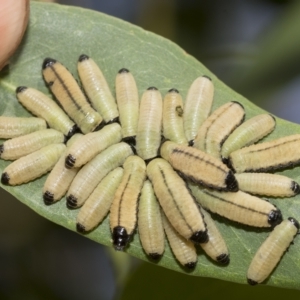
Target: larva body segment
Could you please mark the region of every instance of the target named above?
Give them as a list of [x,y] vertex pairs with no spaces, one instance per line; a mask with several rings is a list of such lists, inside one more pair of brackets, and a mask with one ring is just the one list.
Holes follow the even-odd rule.
[[133,234],[137,224],[138,201],[141,190],[146,177],[146,164],[139,156],[130,156],[125,161],[123,167],[125,171],[120,184],[116,191],[110,210],[110,226],[112,234],[113,245],[116,250],[121,251],[127,246]]
[[127,157],[134,154],[131,148],[128,144],[122,142],[122,143],[115,144],[109,147],[96,156],[84,166],[79,171],[71,184],[67,194],[67,204],[68,208],[76,208],[82,206],[85,201],[104,177],[111,171],[116,168],[122,165]]
[[187,140],[185,136],[183,125],[183,102],[178,90],[174,89],[170,89],[164,98],[163,105],[163,136],[168,140],[175,142],[175,143],[187,145],[188,144]]
[[169,244],[174,255],[180,264],[188,269],[194,269],[197,263],[197,255],[196,251],[195,246],[191,241],[186,239],[179,234],[178,233],[171,224],[167,218],[164,213],[162,213],[162,217],[163,225]]
[[158,150],[161,142],[162,126],[162,98],[160,93],[155,87],[151,87],[146,90],[142,96],[140,104],[140,108],[138,126],[137,134],[136,139],[136,146],[137,154],[147,162],[154,158],[158,156]]
[[122,131],[123,141],[127,142],[135,146],[135,140],[137,132],[139,113],[139,98],[137,86],[134,78],[130,71],[124,68],[117,73],[115,84],[116,88],[116,97],[120,115],[120,120]]
[[82,136],[81,134],[76,134],[71,137],[67,144],[67,147],[65,152],[59,159],[51,171],[46,180],[43,187],[43,197],[45,205],[49,205],[59,200],[66,194],[69,187],[72,181],[78,172],[80,168],[67,169],[65,166],[65,155],[72,144]]
[[15,160],[23,156],[25,156],[42,148],[50,144],[63,143],[65,139],[65,137],[63,133],[53,129],[44,129],[37,131],[33,132],[26,135],[21,136],[5,141],[0,147],[0,155],[1,159],[8,160]]
[[240,173],[235,175],[238,182],[240,190],[251,194],[271,196],[274,197],[290,197],[294,196],[300,192],[300,188],[298,183],[287,177],[282,175],[265,173]]
[[147,179],[144,183],[141,193],[139,202],[138,215],[138,227],[139,237],[141,241],[142,246],[147,255],[156,260],[160,258],[163,255],[165,242],[164,239],[164,231],[163,227],[160,207],[157,199],[154,192],[151,182]]
[[196,136],[194,140],[194,147],[207,153],[221,160],[221,147],[223,143],[233,130],[237,128],[243,121],[245,116],[245,112],[243,107],[240,103],[236,102],[228,102],[220,107],[211,114],[203,123],[199,129]]
[[223,159],[227,159],[230,154],[234,151],[244,147],[255,143],[267,135],[275,129],[276,124],[276,120],[272,115],[268,114],[261,114],[249,119],[238,127],[231,133],[222,146],[221,155]]
[[94,130],[102,125],[103,120],[99,113],[94,110],[90,105],[87,100],[77,83],[75,79],[69,71],[62,64],[55,60],[50,58],[46,58],[43,63],[43,76],[46,83],[60,104],[73,121],[77,124],[81,131],[85,134]]
[[195,148],[177,144],[169,141],[162,144],[160,151],[161,156],[171,164],[173,168],[181,173],[186,178],[198,184],[219,190],[232,191],[238,191],[238,184],[231,170],[219,160],[202,151]]
[[17,137],[41,130],[46,129],[47,127],[46,121],[40,118],[28,117],[28,118],[0,116],[0,138],[3,139],[8,139]]
[[2,184],[11,185],[19,185],[33,180],[38,178],[52,169],[65,150],[66,146],[63,144],[52,144],[47,146],[46,146],[13,162],[5,168],[2,174],[1,180]]
[[221,264],[225,265],[229,263],[230,259],[229,256],[229,252],[226,243],[216,225],[214,221],[211,217],[209,213],[205,211],[201,206],[200,209],[207,227],[207,230],[209,238],[208,242],[200,244],[201,247],[209,257]]
[[110,172],[104,177],[91,194],[81,208],[77,216],[76,227],[78,232],[84,233],[88,232],[92,230],[99,225],[108,213],[116,191],[121,181],[124,172],[122,167],[118,167]]
[[178,232],[181,235],[186,239],[188,239],[196,243],[203,243],[207,242],[208,238],[206,226],[201,213],[194,199],[182,178],[176,173],[168,162],[158,157],[150,162],[147,167],[147,175],[152,184],[154,191],[164,212],[172,225]]
[[68,137],[72,136],[76,132],[77,128],[75,124],[58,105],[55,101],[36,89],[22,86],[21,86],[16,89],[16,95],[19,102],[29,111],[34,115],[44,119],[48,123],[49,127],[57,130],[61,132]]
[[227,192],[219,192],[206,189],[202,189],[192,184],[188,184],[193,194],[202,207],[214,213],[216,213],[230,220],[253,227],[272,227],[278,224],[282,221],[282,216],[280,210],[275,207],[274,205],[267,201],[240,191],[235,193]]
[[293,218],[289,218],[286,220],[282,221],[282,223],[275,227],[257,251],[248,269],[247,276],[247,280],[250,285],[254,285],[262,282],[269,276],[280,260],[283,255],[291,244],[299,229],[299,225],[298,221]]
[[247,172],[267,172],[279,170],[284,168],[289,167],[300,164],[300,134],[295,134],[276,139],[276,140],[261,143],[249,146],[235,151],[230,154],[229,159],[229,163],[234,170],[238,173]]
[[196,79],[192,84],[189,89],[186,99],[184,107],[184,114],[183,119],[185,135],[189,143],[192,144],[194,139],[196,136],[199,128],[202,124],[207,118],[210,113],[212,105],[214,94],[214,86],[210,78],[206,76],[201,76]]
[[78,73],[85,92],[93,106],[101,115],[106,123],[110,123],[118,121],[119,115],[118,108],[115,100],[111,92],[107,82],[102,72],[98,66],[93,59],[84,54],[79,57],[77,68],[78,66]]
[[65,161],[66,167],[71,168],[75,167],[76,168],[80,167],[85,164],[102,151],[108,147],[121,141],[122,138],[120,125],[117,123],[113,123],[103,127],[101,130],[83,135],[69,148],[66,154]]

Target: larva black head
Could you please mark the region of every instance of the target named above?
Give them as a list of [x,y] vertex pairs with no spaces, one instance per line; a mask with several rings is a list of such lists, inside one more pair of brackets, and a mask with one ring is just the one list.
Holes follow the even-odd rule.
[[229,264],[230,260],[230,258],[229,254],[223,253],[224,254],[220,254],[217,258],[216,256],[216,259],[220,264],[225,265]]
[[4,144],[0,145],[0,158],[2,153],[3,153],[4,149],[4,145],[2,145]]
[[299,226],[300,228],[299,223],[296,219],[295,219],[291,217],[288,218],[288,219],[299,231]]
[[169,90],[168,93],[179,93],[179,91],[177,89],[173,88]]
[[54,194],[48,191],[47,191],[43,194],[43,198],[45,205],[49,205],[53,204],[54,200]]
[[130,145],[131,146],[135,146],[136,144],[136,136],[127,136],[129,137],[125,137],[121,140],[124,142]]
[[211,77],[210,77],[206,75],[201,76],[208,79],[211,81],[212,80]]
[[271,210],[271,211],[268,216],[268,223],[273,227],[281,223],[282,221],[282,215],[281,211],[277,209],[278,210]]
[[77,198],[71,194],[71,196],[70,194],[67,198],[67,202],[66,204],[69,209],[77,208]]
[[192,147],[194,144],[194,140],[190,140],[188,143],[188,146]]
[[148,254],[151,259],[156,261],[160,259],[162,256],[162,254],[156,253],[150,253]]
[[9,183],[10,178],[8,174],[6,173],[8,172],[3,172],[5,173],[2,173],[1,179],[1,183],[5,185],[8,185]]
[[299,193],[300,191],[300,187],[298,183],[294,181],[292,181],[291,184],[291,189],[294,193],[295,195]]
[[24,86],[20,86],[16,88],[16,94],[21,93],[27,89],[28,88]]
[[79,129],[77,125],[76,124],[72,126],[67,134],[66,138],[67,136],[67,140],[68,139],[73,136],[73,135],[79,131]]
[[209,237],[206,229],[205,231],[200,231],[196,232],[189,238],[192,242],[197,243],[207,243],[209,239]]
[[73,155],[69,154],[65,159],[65,167],[68,168],[72,168],[74,165],[76,161],[76,159]]
[[42,65],[42,69],[45,69],[51,66],[57,62],[55,59],[49,58],[45,58]]
[[123,250],[127,245],[129,241],[131,236],[129,235],[128,235],[127,231],[124,227],[120,226],[116,226],[113,230],[112,237],[113,241],[113,245],[115,249],[115,250],[119,251],[123,251]]
[[157,90],[157,88],[155,87],[150,87],[146,90]]
[[253,286],[258,284],[259,283],[251,279],[247,278],[247,280],[248,284]]
[[227,175],[226,179],[225,180],[225,184],[227,188],[228,191],[233,192],[237,192],[238,190],[238,183],[232,171],[230,170]]
[[188,269],[193,270],[196,266],[197,262],[190,262],[186,264],[184,264],[184,268],[185,267]]
[[236,101],[232,101],[230,102],[235,103],[239,105],[244,109],[244,107],[240,102]]
[[129,73],[130,71],[128,69],[124,68],[121,69],[117,72],[120,74],[125,73]]
[[85,226],[79,223],[77,223],[76,226],[77,233],[78,232],[83,234],[86,233]]
[[78,62],[82,62],[82,61],[90,59],[89,58],[89,56],[84,54],[83,54],[79,56]]
[[276,120],[275,115],[274,117],[271,113],[270,115],[269,113],[270,117],[272,117],[276,124]]

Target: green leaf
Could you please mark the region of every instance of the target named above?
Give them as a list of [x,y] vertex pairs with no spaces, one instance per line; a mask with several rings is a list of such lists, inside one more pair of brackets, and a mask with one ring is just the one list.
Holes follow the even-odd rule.
[[[51,57],[63,62],[76,77],[76,63],[79,55],[85,53],[94,59],[99,65],[108,80],[110,87],[114,90],[114,82],[117,71],[123,67],[128,68],[136,78],[140,94],[150,86],[156,86],[164,94],[171,88],[176,87],[184,98],[190,85],[195,78],[205,74],[211,77],[215,85],[216,92],[213,109],[229,101],[235,100],[241,102],[245,107],[248,118],[263,112],[263,111],[225,85],[200,63],[175,44],[165,39],[123,21],[92,11],[71,7],[49,4],[32,2],[29,26],[22,44],[17,52],[11,60],[9,67],[1,73],[0,82],[0,109],[1,115],[29,116],[29,113],[17,102],[14,91],[16,87],[22,85],[33,87],[49,94],[41,75],[41,65],[45,57]],[[231,258],[230,266],[220,267],[209,259],[201,252],[196,269],[192,272],[188,273],[180,267],[168,247],[163,257],[157,264],[176,271],[196,276],[212,277],[235,282],[246,283],[246,272],[251,260],[257,249],[268,234],[268,231],[254,229],[227,221],[220,218],[216,218],[219,227],[229,247]],[[45,206],[42,200],[42,187],[46,176],[27,184],[15,187],[2,186],[21,201],[46,218],[65,227],[75,231],[75,219],[78,211],[67,210],[64,199],[55,205]],[[296,238],[295,243],[286,254],[268,281],[268,285],[299,289],[300,260],[299,239]],[[300,196],[288,199],[271,199],[282,211],[285,218],[292,216],[299,219],[299,206]],[[273,139],[286,135],[300,133],[300,126],[278,119],[276,130],[267,139]],[[97,229],[86,236],[104,245],[111,245],[108,218]],[[137,233],[126,252],[141,259],[148,261],[140,245]],[[299,167],[281,173],[300,181]],[[8,162],[0,161],[1,171],[7,166]]]

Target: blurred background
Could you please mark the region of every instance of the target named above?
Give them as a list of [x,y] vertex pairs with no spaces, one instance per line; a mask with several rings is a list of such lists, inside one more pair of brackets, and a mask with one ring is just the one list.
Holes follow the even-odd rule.
[[[70,0],[49,1],[43,2],[57,2],[62,4],[81,6],[112,15],[142,27],[172,40],[205,65],[229,86],[256,104],[279,117],[299,123],[300,93],[300,1],[276,0],[229,0],[225,1],[162,0]],[[157,267],[145,262],[141,262],[123,253],[118,253],[47,221],[33,212],[4,191],[1,194],[0,267],[0,299],[50,299],[57,300],[74,299],[104,300],[117,299],[193,299],[197,297],[204,299],[218,299],[222,297],[233,299],[262,299],[268,296],[275,300],[285,297],[299,296],[300,292],[296,291],[259,286],[255,288],[207,278],[195,278]],[[14,211],[14,222],[10,219]]]

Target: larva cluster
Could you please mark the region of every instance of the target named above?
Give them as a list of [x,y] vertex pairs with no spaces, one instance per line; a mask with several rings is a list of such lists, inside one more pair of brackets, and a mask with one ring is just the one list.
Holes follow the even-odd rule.
[[241,104],[234,101],[225,104],[211,113],[214,94],[214,85],[209,77],[201,76],[192,83],[184,103],[178,90],[172,87],[163,98],[158,88],[149,87],[139,100],[138,89],[134,78],[128,69],[122,68],[116,75],[116,100],[111,92],[104,76],[95,62],[86,55],[80,55],[78,62],[78,73],[85,92],[83,92],[70,72],[60,62],[47,57],[41,66],[44,79],[57,101],[32,88],[21,86],[16,89],[17,98],[21,104],[35,116],[31,118],[0,117],[0,138],[7,139],[0,147],[0,158],[14,161],[2,172],[1,183],[8,185],[19,185],[35,179],[52,170],[47,178],[41,196],[47,206],[65,198],[68,209],[80,208],[76,222],[76,230],[81,233],[89,232],[97,227],[109,213],[110,227],[113,245],[116,250],[125,250],[138,226],[139,236],[145,252],[151,259],[156,260],[163,256],[166,236],[173,253],[179,263],[187,268],[192,269],[196,266],[198,258],[196,248],[200,246],[211,259],[221,264],[228,264],[230,260],[229,250],[217,226],[207,211],[248,226],[274,228],[267,240],[258,251],[249,268],[247,276],[249,284],[260,283],[268,277],[300,228],[298,222],[292,218],[282,221],[282,214],[275,205],[254,195],[265,195],[273,197],[292,197],[300,192],[299,184],[285,176],[263,172],[274,171],[300,163],[300,135],[287,136],[273,141],[254,144],[274,130],[276,118],[267,114],[258,115],[244,122],[245,112]]

